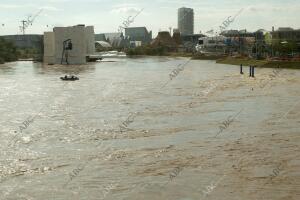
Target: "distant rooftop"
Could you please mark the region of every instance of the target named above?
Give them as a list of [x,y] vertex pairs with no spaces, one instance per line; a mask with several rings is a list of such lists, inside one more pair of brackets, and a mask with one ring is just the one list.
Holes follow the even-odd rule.
[[128,27],[124,29],[148,29],[144,26],[140,27]]
[[190,10],[194,10],[192,8],[182,7],[180,9],[179,7],[179,11],[181,9]]
[[279,27],[277,31],[293,31],[294,29],[290,27]]
[[110,43],[103,41],[95,41],[95,43],[101,45],[103,47],[108,48],[112,47]]

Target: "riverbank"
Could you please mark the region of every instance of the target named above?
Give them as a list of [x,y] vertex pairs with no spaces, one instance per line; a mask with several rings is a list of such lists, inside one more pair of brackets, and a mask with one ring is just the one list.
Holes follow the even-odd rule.
[[224,55],[220,55],[219,53],[219,55],[207,54],[196,54],[192,55],[191,59],[196,60],[213,60],[224,59],[225,57]]
[[190,58],[193,60],[216,60],[216,63],[220,64],[239,65],[243,64],[243,66],[249,66],[251,65],[262,68],[277,68],[277,67],[289,69],[300,69],[300,62],[298,61],[277,61],[261,60],[257,60],[249,58],[239,58],[227,57],[224,55],[211,55],[199,54],[180,52],[170,52],[166,53],[166,52],[160,55],[137,54],[133,55],[128,55],[126,56],[131,57],[155,56],[159,56],[180,57],[185,57]]
[[137,49],[127,51],[126,54],[128,57],[147,56],[160,56],[179,57],[185,57],[190,58],[194,60],[217,60],[226,57],[223,55],[209,55],[201,54],[190,52],[169,52],[162,49],[149,49],[135,48]]
[[273,68],[277,67],[291,69],[300,69],[300,62],[298,61],[274,61],[262,60],[258,60],[247,58],[237,58],[227,57],[225,58],[218,59],[217,58],[216,63],[222,64],[239,65],[243,64],[245,66],[253,65],[262,68]]

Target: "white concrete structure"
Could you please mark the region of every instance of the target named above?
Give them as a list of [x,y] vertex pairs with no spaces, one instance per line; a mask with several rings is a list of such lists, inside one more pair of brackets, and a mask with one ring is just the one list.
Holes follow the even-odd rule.
[[87,26],[85,29],[85,33],[86,47],[86,51],[88,55],[94,54],[95,52],[95,38],[94,27],[92,26]]
[[55,50],[55,45],[54,32],[45,32],[44,35],[44,62],[48,63],[52,63],[54,64],[55,62],[55,58],[54,60],[55,56],[54,54]]
[[[94,30],[93,26],[77,25],[78,26],[66,27],[55,27],[52,32],[44,32],[44,62],[50,64],[61,64],[61,60],[63,64],[85,64],[87,61],[87,57],[95,53],[95,45]],[[68,49],[64,47],[64,41],[70,40],[72,44],[72,49]]]

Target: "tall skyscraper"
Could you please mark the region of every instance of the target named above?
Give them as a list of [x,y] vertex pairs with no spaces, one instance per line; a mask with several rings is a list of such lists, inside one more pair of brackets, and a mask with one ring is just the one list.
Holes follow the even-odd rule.
[[189,8],[182,7],[184,8],[178,8],[178,26],[179,32],[183,35],[194,34],[194,13],[193,9]]

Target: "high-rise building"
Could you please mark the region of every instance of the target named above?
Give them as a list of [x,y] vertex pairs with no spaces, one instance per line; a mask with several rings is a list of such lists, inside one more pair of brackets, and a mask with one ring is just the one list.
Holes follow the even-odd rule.
[[182,36],[183,35],[194,34],[194,13],[193,9],[189,8],[182,7],[184,8],[178,8],[178,28]]

